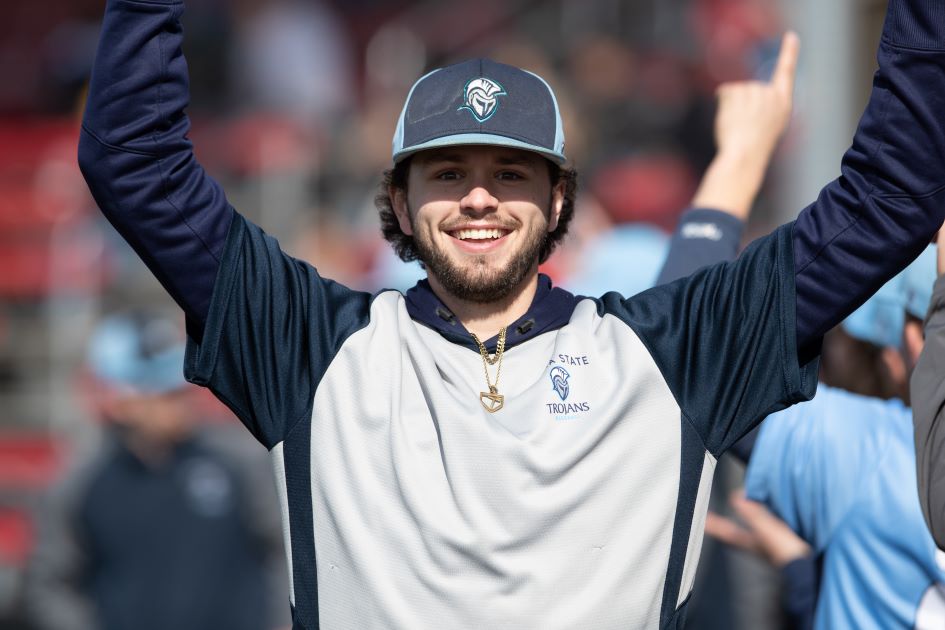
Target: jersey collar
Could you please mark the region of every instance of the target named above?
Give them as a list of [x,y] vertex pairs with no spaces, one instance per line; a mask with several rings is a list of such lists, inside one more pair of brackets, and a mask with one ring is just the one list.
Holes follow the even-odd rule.
[[[560,288],[552,286],[551,278],[543,274],[539,274],[536,293],[527,312],[508,327],[506,349],[515,346],[548,331],[557,329],[565,325],[570,319],[579,298]],[[479,351],[470,334],[458,319],[433,292],[428,281],[425,279],[420,281],[405,294],[406,308],[411,318],[435,330],[448,340],[467,347],[474,351]],[[483,342],[490,353],[494,353],[497,342],[497,335]]]

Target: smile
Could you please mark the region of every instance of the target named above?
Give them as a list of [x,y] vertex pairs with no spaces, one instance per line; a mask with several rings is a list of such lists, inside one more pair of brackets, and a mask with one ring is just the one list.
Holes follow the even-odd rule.
[[450,233],[453,237],[463,241],[472,241],[495,240],[501,238],[506,235],[509,231],[495,228],[490,228],[486,229],[463,229],[454,231]]

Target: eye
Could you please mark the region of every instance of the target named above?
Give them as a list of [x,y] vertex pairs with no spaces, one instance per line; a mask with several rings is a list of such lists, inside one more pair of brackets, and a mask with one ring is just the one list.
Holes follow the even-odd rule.
[[505,171],[501,171],[497,174],[497,178],[504,181],[517,181],[525,179],[525,178],[520,172],[507,170]]
[[434,175],[434,179],[442,181],[454,181],[460,179],[460,174],[457,170],[451,169],[440,171]]

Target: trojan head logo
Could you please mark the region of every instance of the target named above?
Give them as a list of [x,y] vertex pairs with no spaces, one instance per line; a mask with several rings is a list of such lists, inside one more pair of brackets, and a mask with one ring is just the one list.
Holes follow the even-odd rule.
[[558,394],[562,401],[566,399],[569,393],[569,385],[568,380],[570,376],[568,372],[562,367],[556,366],[550,370],[549,374],[553,387],[554,391]]
[[458,110],[468,109],[478,122],[482,123],[489,119],[498,109],[498,97],[507,94],[500,84],[486,78],[478,78],[469,81],[464,88],[464,104]]

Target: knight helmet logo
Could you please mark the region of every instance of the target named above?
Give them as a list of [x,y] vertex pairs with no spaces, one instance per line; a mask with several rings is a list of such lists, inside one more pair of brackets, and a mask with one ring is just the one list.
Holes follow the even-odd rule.
[[489,119],[497,111],[499,103],[497,97],[507,95],[501,85],[487,78],[482,77],[471,80],[467,83],[464,89],[464,104],[458,110],[468,109],[478,122],[482,123]]
[[553,387],[554,391],[558,394],[562,401],[566,399],[569,393],[569,385],[568,380],[570,376],[568,372],[561,366],[556,366],[550,370],[549,374]]

